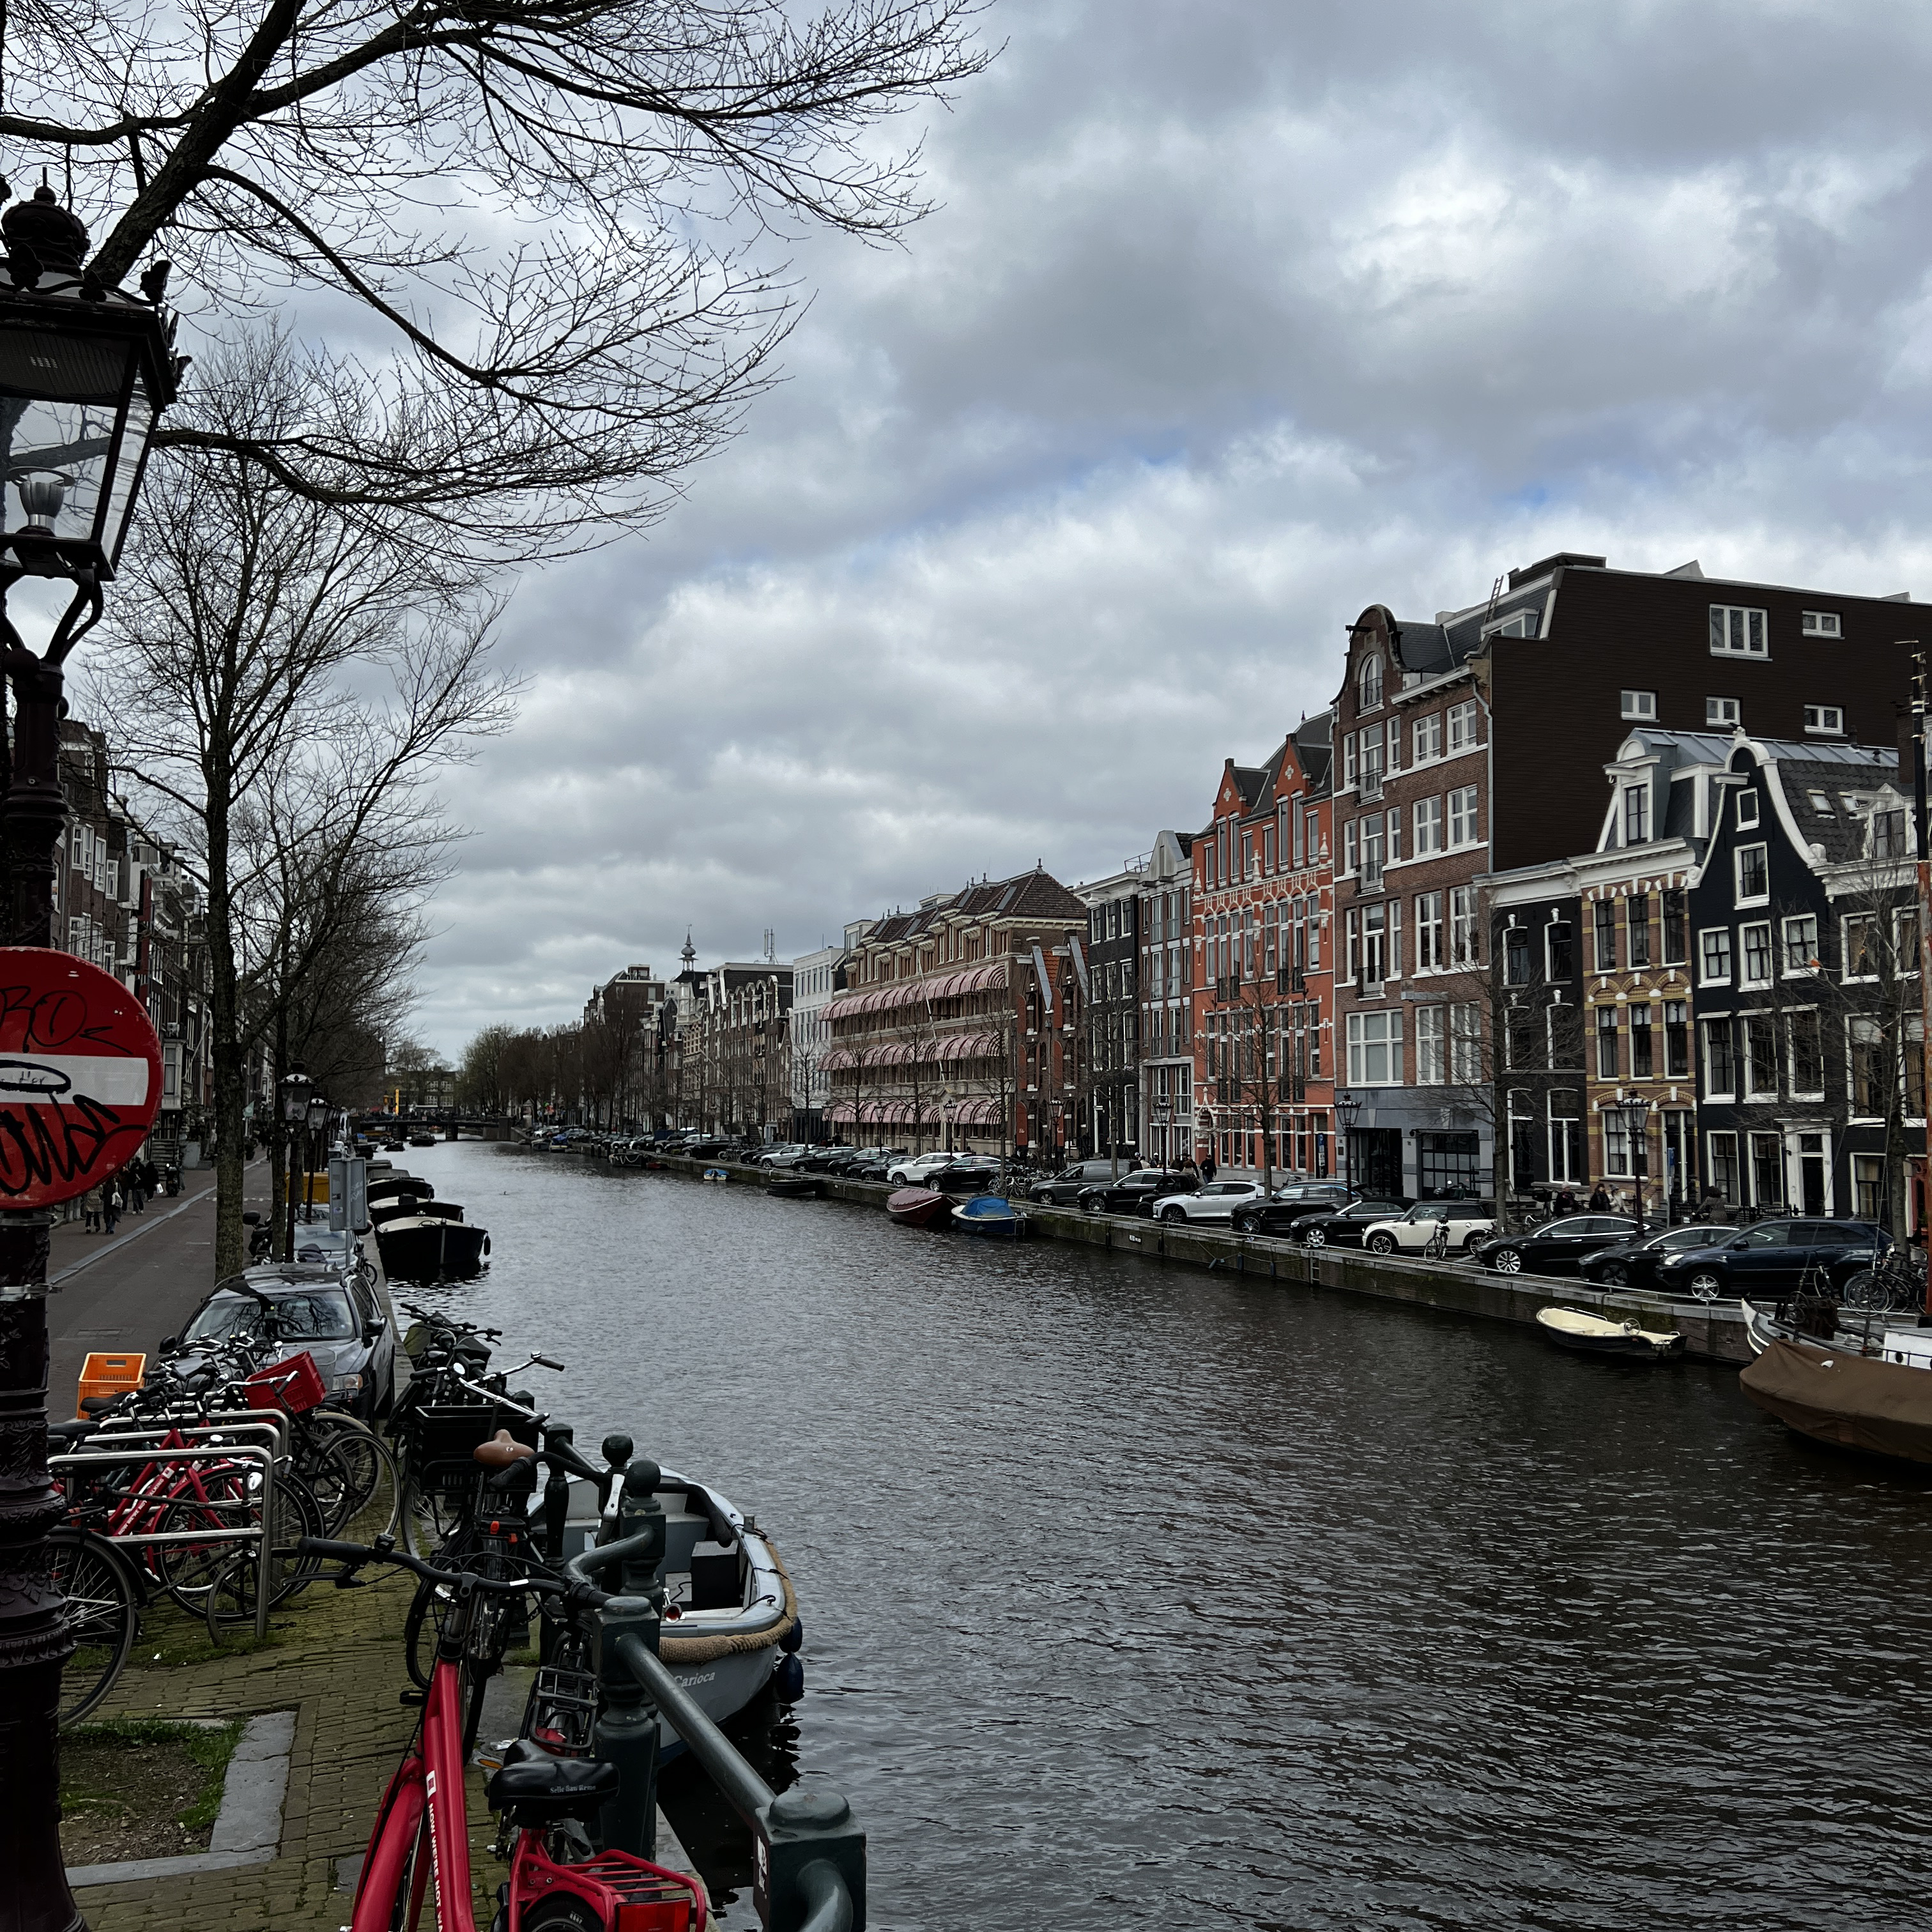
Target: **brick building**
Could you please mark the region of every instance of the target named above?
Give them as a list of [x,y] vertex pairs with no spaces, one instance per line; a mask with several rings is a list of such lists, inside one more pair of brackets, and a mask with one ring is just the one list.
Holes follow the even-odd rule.
[[1141,1151],[1148,1162],[1172,1168],[1191,1154],[1194,1143],[1193,983],[1193,835],[1163,830],[1158,836],[1142,873],[1137,922],[1141,956],[1138,974]]
[[1036,1159],[1053,1159],[1078,1139],[1083,1004],[1072,949],[1088,928],[1087,909],[1072,892],[1041,869],[928,897],[914,912],[897,911],[874,921],[852,951],[845,991],[824,1009],[832,1041],[821,1061],[829,1083],[826,1119],[844,1138],[921,1146],[952,1144],[1029,1149]]

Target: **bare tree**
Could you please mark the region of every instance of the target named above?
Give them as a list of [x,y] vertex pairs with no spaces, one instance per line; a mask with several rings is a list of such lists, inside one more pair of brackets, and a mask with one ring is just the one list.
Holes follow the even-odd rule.
[[920,214],[916,154],[881,155],[872,130],[913,101],[937,99],[986,64],[970,38],[976,0],[831,0],[817,16],[777,0],[518,0],[488,10],[449,0],[372,10],[308,0],[158,10],[132,0],[96,0],[74,9],[18,0],[8,16],[6,136],[12,149],[66,170],[76,211],[105,232],[92,266],[112,284],[156,246],[169,251],[194,309],[214,328],[293,292],[360,308],[369,359],[310,353],[310,409],[299,422],[258,425],[244,411],[188,412],[158,442],[244,458],[311,502],[382,512],[406,503],[450,542],[518,556],[550,554],[655,514],[685,469],[716,446],[761,380],[791,307],[784,267],[750,244],[813,226],[888,238]]
[[[278,1010],[329,957],[328,908],[361,918],[372,897],[386,898],[398,918],[441,878],[452,833],[424,788],[429,775],[509,720],[513,692],[485,663],[494,606],[453,582],[425,581],[399,567],[412,553],[393,520],[345,517],[291,496],[263,472],[219,454],[176,458],[155,475],[140,544],[113,606],[114,647],[93,657],[92,699],[110,725],[113,756],[151,823],[182,849],[206,888],[218,1166],[217,1271],[242,1265],[242,1164],[248,1058],[274,1030]],[[305,385],[282,341],[255,340],[222,358],[267,421],[298,412]]]

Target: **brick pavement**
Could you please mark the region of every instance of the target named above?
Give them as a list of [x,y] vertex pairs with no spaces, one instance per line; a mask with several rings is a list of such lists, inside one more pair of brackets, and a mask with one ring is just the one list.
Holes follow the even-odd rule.
[[[297,1718],[278,1856],[262,1865],[172,1878],[86,1888],[76,1898],[94,1932],[194,1932],[214,1924],[238,1931],[334,1932],[347,1922],[352,1893],[335,1889],[338,1862],[363,1852],[382,1789],[416,1724],[416,1710],[398,1701],[407,1682],[401,1634],[413,1580],[393,1572],[363,1588],[346,1592],[314,1584],[274,1614],[271,1646],[174,1665],[143,1664],[160,1646],[190,1652],[190,1627],[171,1605],[150,1613],[145,1642],[100,1714],[233,1718],[294,1708]],[[478,1773],[471,1773],[470,1804],[478,1922],[487,1925],[503,1869],[487,1852],[493,1832]]]

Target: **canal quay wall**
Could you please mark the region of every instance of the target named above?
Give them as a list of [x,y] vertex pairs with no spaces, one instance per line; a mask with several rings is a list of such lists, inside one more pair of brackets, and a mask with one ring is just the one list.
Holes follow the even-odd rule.
[[[1427,1262],[1334,1250],[1309,1250],[1284,1240],[1210,1230],[1199,1226],[1088,1213],[1028,1202],[1024,1208],[1032,1234],[1122,1252],[1134,1257],[1285,1285],[1304,1286],[1453,1314],[1526,1325],[1553,1301],[1684,1336],[1687,1357],[1740,1367],[1751,1358],[1743,1317],[1735,1308],[1629,1292],[1613,1295],[1579,1280],[1532,1276],[1500,1276],[1464,1261]],[[721,1167],[736,1182],[759,1186],[775,1177],[769,1169],[668,1154],[662,1157],[665,1171],[694,1178]],[[880,1209],[894,1189],[890,1184],[814,1175],[824,1197]]]

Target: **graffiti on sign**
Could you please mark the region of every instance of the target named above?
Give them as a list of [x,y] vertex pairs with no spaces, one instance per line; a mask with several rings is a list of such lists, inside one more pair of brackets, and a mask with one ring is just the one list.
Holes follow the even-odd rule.
[[14,1209],[50,1205],[76,1197],[112,1177],[138,1152],[152,1124],[160,1096],[160,1044],[148,1016],[132,994],[111,975],[84,961],[46,949],[0,948],[0,1203]]

